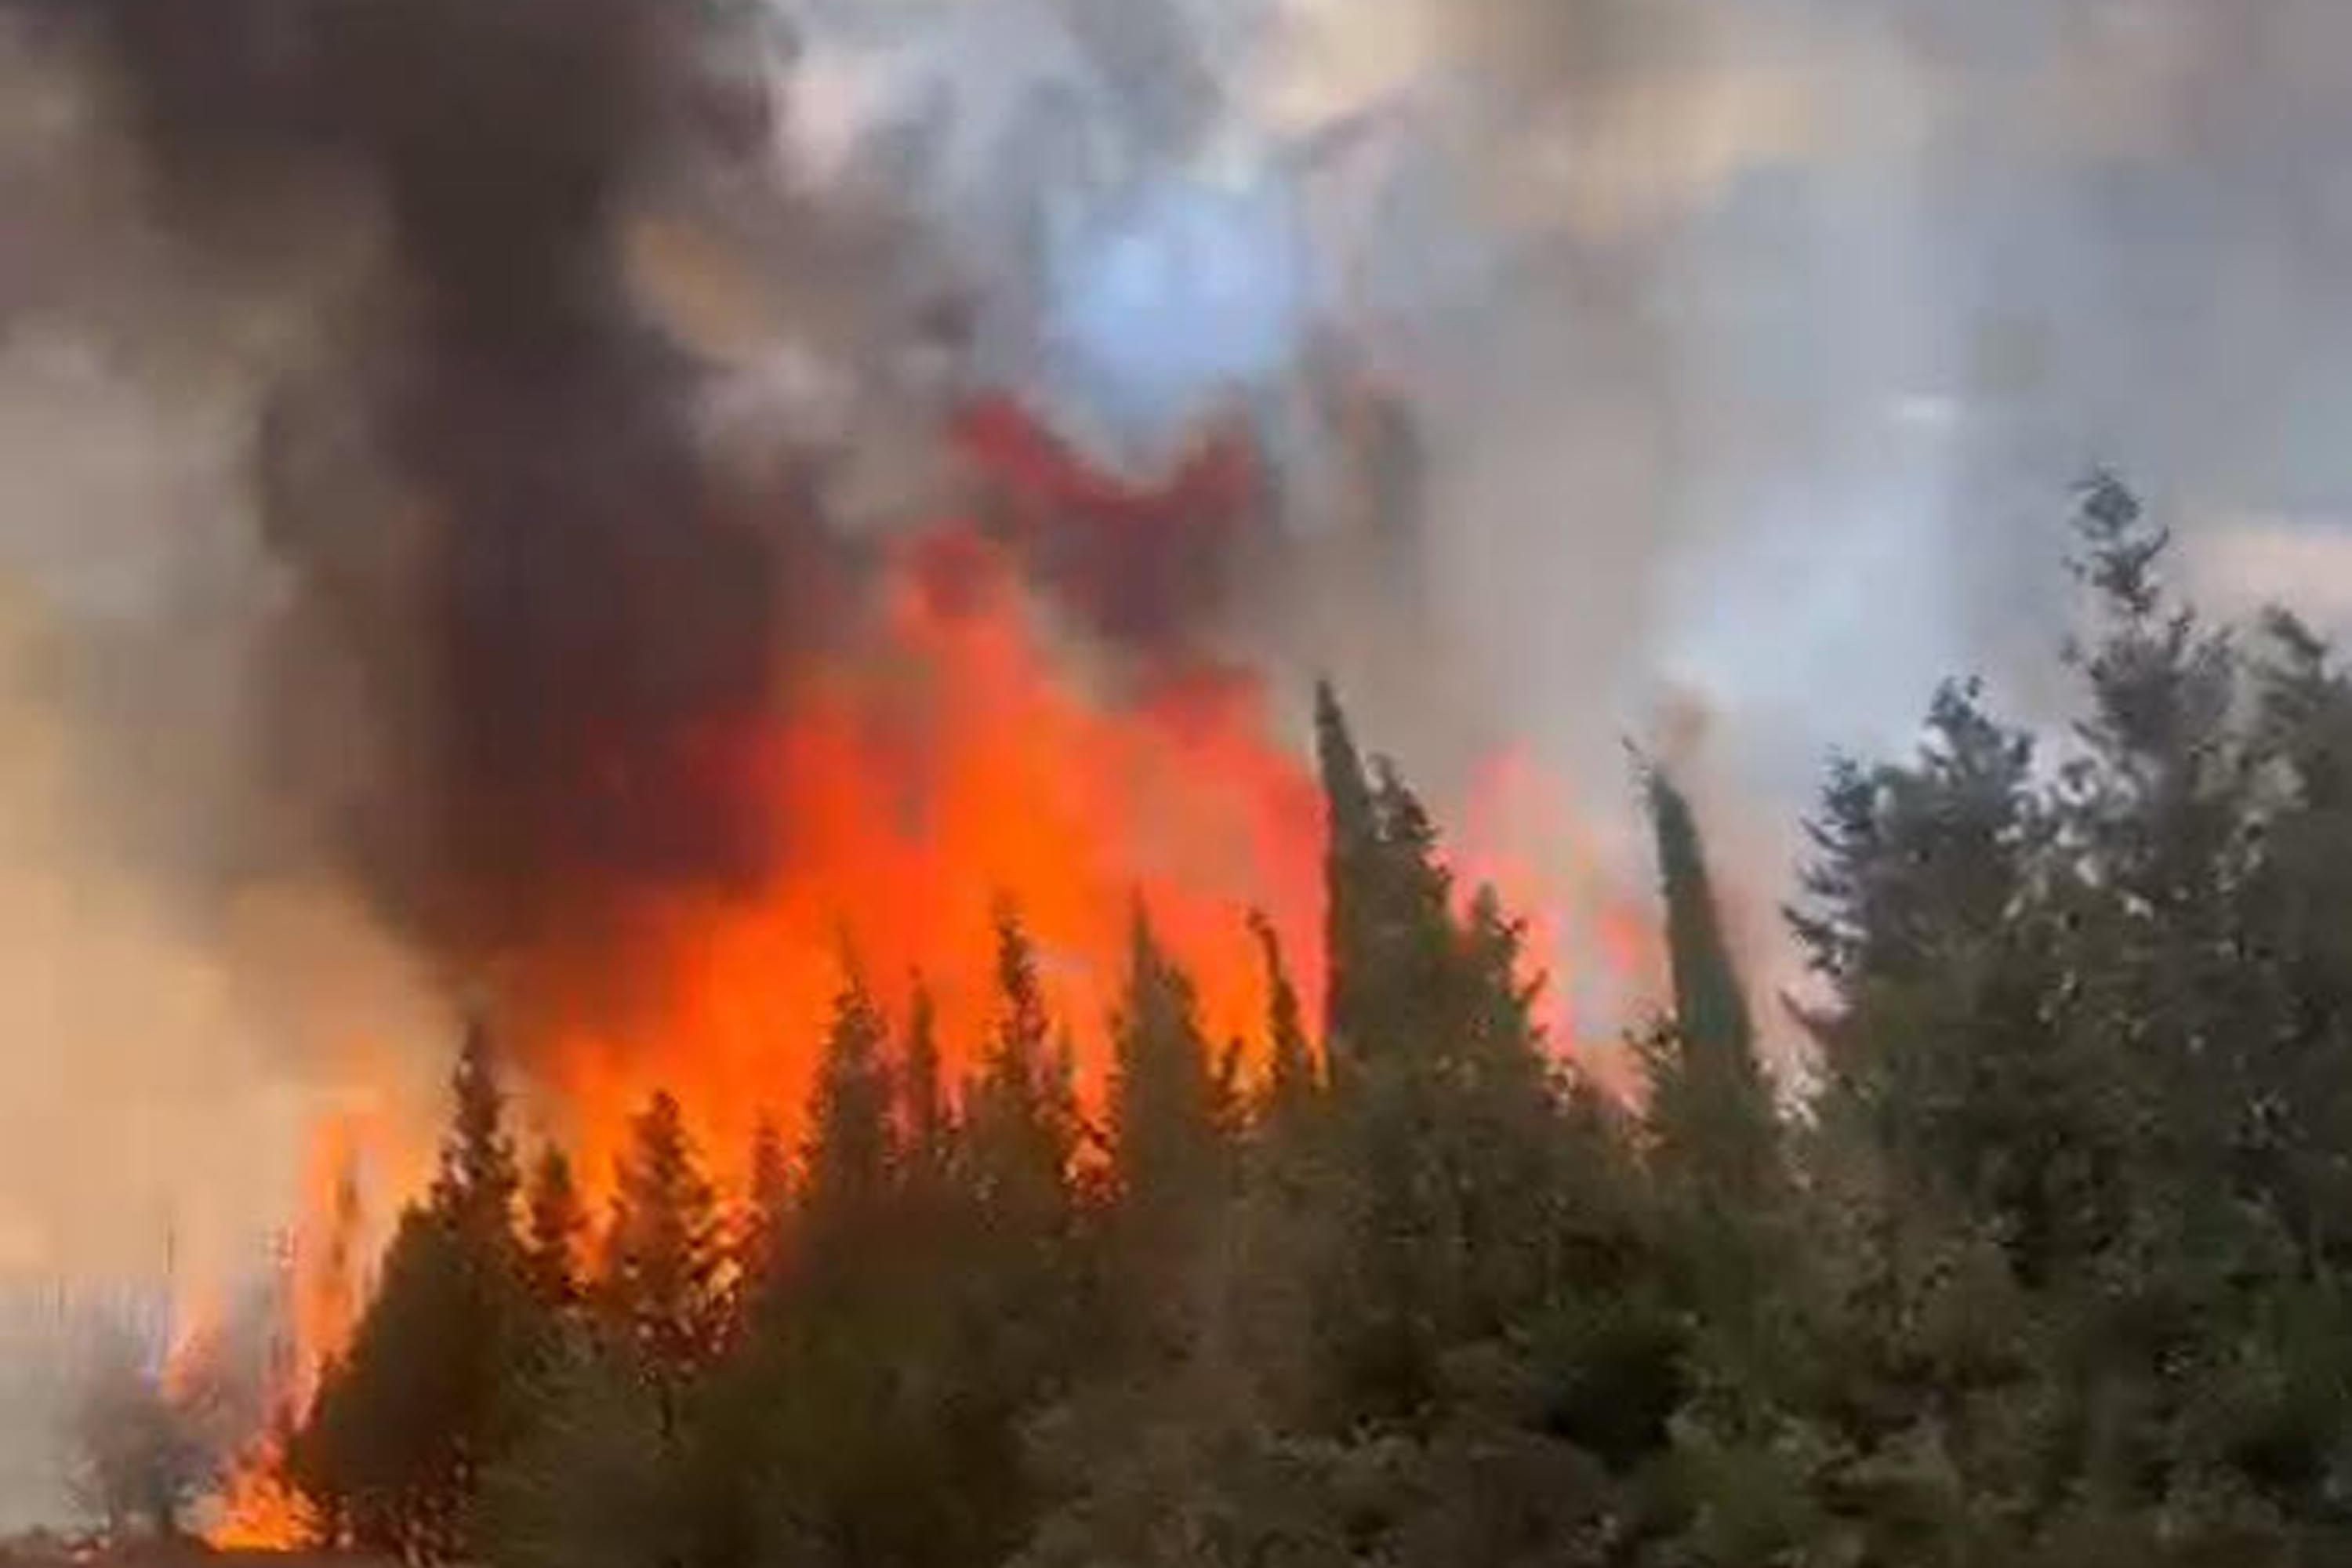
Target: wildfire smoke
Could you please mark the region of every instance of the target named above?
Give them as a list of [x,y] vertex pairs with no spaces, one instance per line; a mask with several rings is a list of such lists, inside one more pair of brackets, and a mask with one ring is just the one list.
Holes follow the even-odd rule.
[[[756,156],[774,81],[718,68],[746,24],[646,0],[418,0],[380,8],[305,0],[216,0],[199,21],[168,0],[107,0],[87,15],[152,218],[184,257],[246,279],[326,271],[260,370],[245,479],[280,596],[259,637],[260,866],[318,862],[425,965],[436,990],[486,1010],[512,1067],[525,1126],[573,1150],[593,1198],[607,1180],[629,1117],[656,1086],[675,1090],[721,1181],[739,1185],[755,1119],[795,1121],[844,963],[856,963],[895,1007],[919,976],[935,1002],[950,1074],[968,1068],[988,1016],[990,921],[1010,902],[1038,943],[1049,1000],[1075,1034],[1082,1095],[1097,1092],[1131,912],[1139,903],[1196,982],[1210,1038],[1258,1047],[1267,1004],[1250,911],[1268,917],[1307,994],[1319,990],[1320,810],[1290,707],[1318,651],[1299,637],[1304,528],[1260,410],[1216,424],[1148,484],[1084,457],[1020,389],[988,385],[991,330],[956,320],[921,237],[898,228],[884,268],[868,232],[762,187]],[[691,210],[736,192],[793,233],[758,258],[787,313],[856,300],[845,355],[891,414],[888,457],[921,472],[951,453],[961,484],[921,490],[877,526],[843,498],[837,451],[792,400],[712,441],[710,414],[743,388],[710,338],[744,328],[733,309],[681,335],[631,278],[627,238],[645,209]],[[287,1343],[272,1375],[273,1433],[306,1405],[365,1298],[366,1263],[398,1203],[422,1190],[433,1125],[411,1112],[322,1113],[287,1265]],[[1557,968],[1612,906],[1582,844],[1527,855],[1520,828],[1472,818],[1458,862],[1532,914],[1538,959]],[[269,1435],[236,1472],[218,1535],[264,1544],[300,1526],[290,1499],[267,1487]],[[1377,523],[1366,601],[1412,580],[1409,506],[1373,483]],[[910,343],[948,355],[969,383],[913,388],[884,373]],[[1526,795],[1524,763],[1469,795]],[[1555,1034],[1574,1038],[1562,984]]]

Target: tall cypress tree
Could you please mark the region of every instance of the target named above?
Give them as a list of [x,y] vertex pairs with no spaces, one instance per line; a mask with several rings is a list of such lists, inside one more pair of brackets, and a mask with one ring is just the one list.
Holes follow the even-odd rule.
[[1323,1028],[1329,1069],[1335,1078],[1360,1044],[1359,1036],[1374,1024],[1370,989],[1379,969],[1370,921],[1378,902],[1379,827],[1370,780],[1333,687],[1318,680],[1315,695],[1316,747],[1326,818],[1324,870],[1326,980]]
[[1656,843],[1664,903],[1674,1006],[1672,1024],[1653,1047],[1650,1121],[1666,1163],[1693,1177],[1719,1202],[1737,1203],[1755,1194],[1772,1169],[1777,1132],[1769,1089],[1758,1060],[1750,1016],[1712,892],[1695,819],[1684,796],[1662,769],[1651,769],[1645,787]]
[[1452,878],[1436,854],[1436,833],[1424,806],[1384,758],[1367,769],[1328,684],[1317,692],[1318,750],[1327,810],[1325,1073],[1335,1089],[1375,1059],[1440,1050],[1446,1019],[1460,1000]]
[[1675,1015],[1681,1031],[1734,1076],[1752,1076],[1753,1029],[1745,996],[1733,965],[1700,845],[1696,826],[1685,798],[1661,769],[1650,775],[1648,792],[1664,896]]
[[1268,991],[1268,1068],[1263,1110],[1268,1125],[1279,1131],[1297,1127],[1317,1091],[1315,1066],[1305,1030],[1299,998],[1286,963],[1278,932],[1263,911],[1252,910],[1249,926],[1260,950]]

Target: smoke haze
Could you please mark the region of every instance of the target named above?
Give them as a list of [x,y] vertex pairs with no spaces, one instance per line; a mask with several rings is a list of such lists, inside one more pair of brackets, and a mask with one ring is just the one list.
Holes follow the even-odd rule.
[[[167,1246],[221,1270],[282,1215],[303,1126],[370,1062],[369,1093],[429,1100],[452,997],[516,942],[604,942],[616,889],[755,877],[766,854],[709,735],[778,698],[794,651],[844,637],[865,539],[943,494],[941,416],[976,384],[1018,391],[1085,451],[1150,473],[1234,402],[1266,430],[1287,528],[1308,555],[1368,513],[1402,512],[1420,631],[1340,571],[1254,647],[1342,677],[1368,730],[1444,792],[1505,743],[1556,776],[1613,876],[1643,878],[1618,740],[1704,711],[1696,791],[1758,953],[1769,955],[1799,812],[1827,748],[1899,745],[1938,676],[1977,668],[2029,714],[2053,710],[2064,488],[2093,460],[2120,467],[2182,526],[2199,589],[2227,606],[2279,589],[2339,622],[2352,603],[2350,363],[2352,16],[2332,0],[903,0],[680,7],[649,0],[17,2],[0,13],[0,1273],[153,1277]],[[1367,491],[1358,437],[1377,410],[1412,420],[1418,458]]]

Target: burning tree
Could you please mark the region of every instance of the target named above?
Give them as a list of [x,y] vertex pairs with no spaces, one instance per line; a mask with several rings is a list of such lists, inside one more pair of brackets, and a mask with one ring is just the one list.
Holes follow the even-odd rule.
[[676,1098],[657,1091],[633,1123],[631,1150],[622,1162],[606,1236],[604,1262],[597,1305],[614,1339],[657,1381],[667,1385],[705,1366],[722,1343],[726,1259],[717,1194],[703,1172]]
[[437,1177],[427,1198],[405,1210],[383,1262],[376,1291],[347,1352],[324,1371],[316,1398],[286,1447],[284,1468],[314,1508],[313,1526],[327,1541],[424,1559],[449,1556],[470,1542],[482,1474],[510,1444],[522,1384],[549,1352],[551,1326],[530,1287],[513,1214],[520,1182],[505,1122],[505,1098],[489,1035],[478,1020],[469,1028],[452,1078],[453,1113]]

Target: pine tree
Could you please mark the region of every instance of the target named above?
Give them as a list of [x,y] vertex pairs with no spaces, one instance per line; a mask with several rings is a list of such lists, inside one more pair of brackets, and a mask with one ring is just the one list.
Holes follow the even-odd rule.
[[1034,949],[1015,910],[1001,910],[997,924],[997,1013],[981,1073],[971,1097],[971,1152],[979,1197],[985,1208],[1016,1217],[1018,1225],[1058,1230],[1066,1221],[1069,1200],[1068,1182],[1079,1127],[1066,1068],[1062,1064],[1038,973]]
[[791,1201],[791,1173],[782,1133],[773,1116],[762,1114],[755,1124],[749,1163],[748,1194],[754,1230],[766,1231],[782,1223]]
[[287,1470],[329,1530],[329,1542],[396,1555],[412,1562],[439,1561],[456,1549],[468,1501],[458,1451],[475,1394],[465,1367],[479,1327],[469,1310],[463,1248],[445,1215],[414,1205],[405,1211],[382,1264],[378,1288],[345,1355],[328,1370],[311,1409],[289,1446]]
[[1228,1145],[1237,1144],[1249,1130],[1251,1110],[1246,1082],[1247,1043],[1239,1032],[1229,1034],[1217,1055],[1210,1077],[1211,1125],[1219,1139]]
[[560,1146],[549,1145],[532,1170],[526,1204],[527,1227],[523,1261],[524,1276],[534,1299],[548,1310],[567,1310],[583,1299],[580,1266],[589,1222],[566,1154]]
[[1008,903],[1001,908],[997,918],[995,967],[998,1009],[992,1037],[988,1069],[991,1075],[1014,1083],[1034,1083],[1041,1077],[1048,1054],[1053,1021],[1043,993],[1035,949],[1016,908]]
[[2260,745],[2280,784],[2281,796],[2241,897],[2247,929],[2238,956],[2260,973],[2277,1027],[2262,1036],[2249,1065],[2254,1096],[2238,1155],[2241,1168],[2307,1254],[2314,1271],[2336,1272],[2352,1264],[2352,1168],[2339,1152],[2352,1147],[2352,684],[2327,644],[2282,611],[2266,623],[2268,654],[2258,672]]
[[631,1147],[620,1163],[600,1290],[604,1314],[625,1344],[654,1372],[672,1378],[704,1365],[719,1342],[722,1320],[722,1235],[715,1192],[701,1172],[677,1100],[666,1091],[656,1091],[632,1124]]
[[[2270,934],[2249,930],[2249,890],[2260,882],[2269,853],[2277,770],[2258,730],[2250,737],[2239,719],[2249,692],[2235,640],[2167,597],[2160,573],[2170,540],[2116,479],[2102,473],[2084,488],[2075,522],[2084,551],[2075,569],[2095,594],[2103,622],[2098,640],[2072,653],[2090,691],[2091,715],[2080,731],[2091,755],[2071,773],[2060,816],[2085,858],[2075,941],[2098,944],[2110,1005],[2086,1016],[2101,1054],[2130,1070],[2114,1082],[2136,1102],[2121,1115],[2142,1195],[2134,1225],[2165,1229],[2183,1268],[2272,1245],[2248,1229],[2250,1215],[2281,1199],[2279,1041],[2294,1034],[2307,1005],[2275,989]],[[2155,1131],[2154,1142],[2140,1140],[2129,1129]]]
[[1220,1090],[1200,1026],[1193,984],[1160,945],[1139,902],[1131,919],[1129,968],[1122,1001],[1113,1020],[1114,1063],[1109,1108],[1117,1186],[1126,1208],[1149,1229],[1157,1229],[1176,1214],[1199,1206],[1213,1194],[1220,1155]]
[[478,1020],[467,1029],[453,1075],[452,1120],[428,1201],[406,1210],[383,1263],[380,1283],[345,1357],[330,1369],[310,1413],[289,1444],[289,1472],[336,1532],[357,1545],[420,1561],[445,1560],[473,1549],[483,1478],[510,1447],[531,1379],[549,1351],[543,1315],[529,1293],[512,1215],[519,1181],[488,1035]]
[[477,1016],[468,1022],[452,1079],[453,1117],[433,1195],[434,1205],[466,1236],[491,1251],[503,1251],[512,1247],[515,1201],[521,1183],[513,1147],[504,1126],[505,1097],[499,1079],[497,1054],[486,1022]]
[[1072,1336],[1087,1325],[1081,1297],[1080,1214],[1075,1167],[1080,1127],[1071,1083],[1069,1054],[1045,1002],[1034,948],[1016,914],[1007,908],[998,919],[996,1015],[977,1079],[967,1089],[949,1254],[965,1258],[955,1310],[979,1348],[972,1371],[986,1391],[982,1405],[1005,1413],[1022,1407],[1044,1381],[1070,1362]]
[[854,963],[849,963],[835,1004],[810,1107],[811,1136],[804,1157],[807,1177],[804,1209],[810,1231],[810,1246],[821,1256],[820,1266],[839,1265],[853,1250],[871,1245],[892,1193],[901,1163],[892,1128],[893,1086],[887,1058],[887,1032],[881,1012]]
[[763,1114],[755,1125],[749,1163],[748,1191],[737,1243],[736,1271],[743,1305],[756,1309],[761,1298],[777,1286],[783,1267],[793,1205],[790,1168],[782,1137],[773,1118]]
[[950,1128],[938,1037],[935,1004],[927,984],[919,973],[911,985],[904,1053],[902,1093],[907,1164],[918,1184],[936,1184],[947,1173]]
[[1807,902],[1790,918],[1815,971],[1830,986],[1831,1006],[1806,1020],[1822,1047],[1823,1080],[1813,1111],[1823,1136],[1853,1146],[1840,1157],[1883,1166],[1911,1204],[1983,1215],[2005,1237],[2012,1261],[2031,1279],[2063,1268],[2116,1224],[2120,1148],[2104,1080],[2111,1070],[2068,974],[2083,956],[2087,893],[2053,810],[2033,790],[2031,741],[1989,716],[1976,683],[1952,683],[1935,695],[1921,751],[1908,765],[1833,763],[1819,816],[1808,827],[1816,851],[1802,878]]
[[1082,1114],[1076,1094],[1077,1042],[1075,1032],[1066,1018],[1055,1022],[1040,1086],[1038,1101],[1043,1126],[1054,1130],[1053,1139],[1062,1152],[1058,1168],[1064,1173],[1063,1187],[1066,1200],[1076,1196],[1071,1182],[1073,1164],[1084,1149],[1101,1153],[1108,1152],[1099,1128]]

